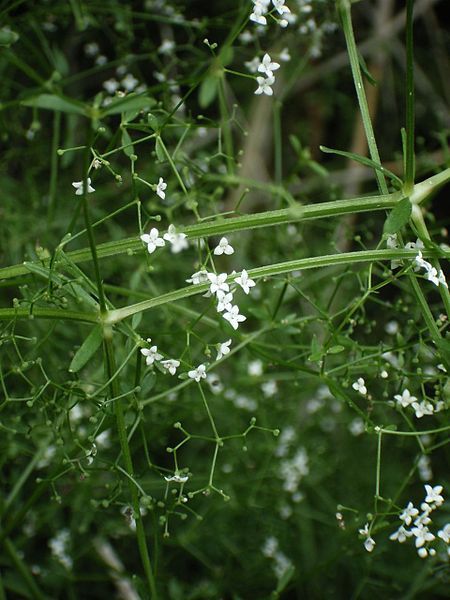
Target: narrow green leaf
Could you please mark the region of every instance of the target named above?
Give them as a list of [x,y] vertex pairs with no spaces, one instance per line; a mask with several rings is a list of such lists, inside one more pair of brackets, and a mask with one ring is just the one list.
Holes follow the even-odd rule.
[[126,129],[122,129],[121,144],[123,147],[124,145],[123,151],[127,157],[131,156],[134,153],[134,149],[132,143],[131,137]]
[[369,158],[350,152],[343,151],[330,148],[324,146],[320,146],[320,150],[325,153],[327,153],[339,155],[355,161],[365,166],[375,169],[391,179],[397,186],[401,188],[403,184],[402,180],[396,175],[378,163]]
[[33,98],[26,99],[21,102],[22,105],[49,110],[58,111],[70,114],[87,115],[86,110],[83,104],[74,100],[51,94],[41,94]]
[[309,361],[314,362],[321,360],[323,353],[321,348],[317,339],[317,337],[314,333],[312,340],[311,341],[311,352],[308,358]]
[[159,137],[159,135],[156,139],[155,145],[155,149],[157,158],[160,162],[164,162],[166,160],[166,156],[164,150],[163,151],[163,146]]
[[69,367],[69,372],[78,372],[93,356],[101,344],[103,338],[101,325],[98,325],[93,328],[88,336],[84,341],[74,356]]
[[357,50],[358,55],[358,59],[361,70],[363,74],[369,83],[374,86],[377,86],[377,82],[373,77],[369,71],[363,55]]
[[386,234],[393,234],[398,232],[403,226],[407,224],[411,216],[412,206],[409,198],[404,198],[396,205],[390,213],[386,220],[384,224],[383,231]]
[[122,113],[128,111],[139,110],[146,108],[150,108],[155,104],[155,100],[146,96],[133,94],[129,94],[123,98],[120,98],[112,102],[101,111],[101,117]]
[[337,345],[330,347],[327,352],[329,354],[337,354],[345,350],[344,346],[340,345]]
[[217,94],[218,90],[218,79],[216,75],[210,75],[203,80],[200,87],[199,94],[199,103],[202,108],[207,108],[214,100]]

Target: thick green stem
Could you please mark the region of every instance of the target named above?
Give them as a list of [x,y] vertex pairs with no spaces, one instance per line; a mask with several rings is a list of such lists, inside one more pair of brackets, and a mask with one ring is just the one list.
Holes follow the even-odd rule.
[[[339,6],[349,59],[362,119],[371,158],[376,163],[381,164],[373,128],[366,96],[364,86],[354,34],[351,16],[351,5],[350,0],[339,0]],[[375,173],[377,180],[379,189],[382,194],[387,194],[388,190],[385,178],[382,172],[376,170]]]
[[413,190],[415,175],[414,142],[415,121],[414,108],[414,66],[413,43],[413,16],[414,0],[407,0],[406,15],[406,54],[407,58],[406,71],[406,140],[405,167],[405,192],[409,193]]

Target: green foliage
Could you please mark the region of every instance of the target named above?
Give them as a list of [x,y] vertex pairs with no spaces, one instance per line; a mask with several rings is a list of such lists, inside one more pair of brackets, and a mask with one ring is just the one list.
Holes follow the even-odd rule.
[[[446,130],[444,30],[434,31],[441,18],[440,6],[416,6],[415,41],[412,37],[412,2],[407,2],[407,31],[398,31],[399,14],[384,14],[377,3],[322,0],[286,2],[297,20],[286,24],[273,4],[260,16],[257,3],[137,2],[10,3],[1,10],[0,49],[2,141],[0,228],[0,478],[4,492],[0,505],[0,598],[94,598],[113,597],[179,599],[446,597],[450,577],[445,525],[449,523],[450,299],[445,279],[449,255],[445,200],[450,173]],[[411,501],[433,536],[422,543],[403,511]],[[395,539],[403,522],[409,536],[401,545]],[[414,64],[421,66],[420,85],[414,90]],[[406,100],[405,120],[397,106]]]

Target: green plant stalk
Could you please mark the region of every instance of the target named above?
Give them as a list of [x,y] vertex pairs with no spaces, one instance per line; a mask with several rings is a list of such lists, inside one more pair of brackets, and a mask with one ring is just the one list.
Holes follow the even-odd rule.
[[[345,39],[357,96],[366,137],[371,158],[376,163],[381,164],[380,158],[372,124],[361,72],[351,16],[351,5],[350,0],[338,0],[338,4],[340,12]],[[384,175],[376,169],[375,174],[381,194],[388,194],[388,189]]]
[[4,308],[0,309],[0,320],[32,319],[35,318],[55,320],[61,320],[76,321],[88,323],[100,323],[100,317],[98,313],[71,311],[72,310],[57,309],[37,308],[33,307],[27,308]]
[[[404,195],[400,191],[383,196],[362,197],[303,206],[299,204],[289,208],[240,216],[209,223],[200,223],[179,229],[187,234],[190,240],[264,227],[339,216],[353,213],[392,209]],[[117,241],[98,244],[96,254],[99,259],[124,254],[132,254],[139,251],[144,251],[144,247],[138,236]],[[16,277],[29,273],[29,270],[22,264],[0,268],[0,280]],[[75,263],[86,262],[92,258],[91,251],[88,247],[78,250],[68,252],[67,257]],[[39,261],[38,264],[48,265],[50,261]],[[425,198],[425,189],[421,189],[421,197]],[[450,180],[450,168],[446,177]],[[427,191],[431,194],[431,185]]]
[[[256,268],[248,271],[250,276],[255,279],[284,274],[299,270],[340,265],[400,259],[413,259],[417,254],[415,250],[402,250],[389,249],[385,250],[370,250],[328,255],[298,259]],[[125,307],[110,311],[104,318],[106,323],[113,324],[137,313],[192,296],[206,292],[209,287],[209,283],[203,283],[186,287],[163,294],[154,298]],[[426,251],[423,256],[430,256],[432,252]]]
[[6,551],[17,570],[22,576],[33,599],[38,600],[46,600],[46,596],[40,591],[34,579],[27,566],[17,552],[13,543],[9,538],[6,538],[3,543]]
[[51,153],[51,163],[50,180],[49,199],[48,212],[47,216],[49,224],[51,224],[55,215],[56,203],[57,180],[58,176],[58,155],[57,151],[59,146],[61,123],[61,117],[62,113],[59,111],[55,111],[53,121],[53,131]]
[[234,175],[234,163],[233,158],[234,154],[233,147],[233,141],[231,133],[231,123],[228,112],[225,94],[225,74],[223,71],[218,83],[218,90],[219,106],[221,122],[221,130],[223,134],[226,155],[227,171],[229,175]]
[[414,185],[415,171],[414,144],[415,128],[414,99],[414,65],[413,42],[413,16],[414,0],[407,0],[406,13],[406,108],[406,142],[405,165],[405,185],[404,189],[407,194],[411,193]]
[[[134,472],[132,458],[127,435],[122,402],[119,398],[114,404],[114,408],[118,433],[126,471],[128,476],[127,479],[130,491],[134,516],[136,523],[136,532],[140,556],[150,593],[150,597],[155,600],[158,598],[157,594],[155,581],[148,550],[143,522],[141,514],[138,493],[137,489],[134,483]],[[118,378],[114,376],[116,371],[115,366],[114,348],[112,342],[112,331],[110,327],[105,327],[104,332],[104,342],[107,371],[110,382],[111,397],[116,398],[121,395],[118,383]]]

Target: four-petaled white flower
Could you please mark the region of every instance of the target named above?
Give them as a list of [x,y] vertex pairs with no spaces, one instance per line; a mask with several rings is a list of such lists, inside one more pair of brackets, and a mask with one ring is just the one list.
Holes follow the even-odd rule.
[[261,25],[265,25],[267,24],[267,20],[265,16],[264,17],[265,8],[259,3],[255,3],[255,5],[253,9],[253,11],[250,16],[250,20],[256,23]]
[[200,382],[201,379],[205,379],[206,377],[206,367],[204,364],[200,364],[198,367],[188,372],[188,377],[195,380],[196,382]]
[[154,252],[157,247],[162,247],[166,245],[163,238],[159,237],[159,232],[157,228],[152,228],[148,234],[144,234],[139,237],[147,245],[147,249],[150,254]]
[[417,398],[411,395],[408,389],[406,389],[402,392],[401,396],[400,394],[395,394],[394,398],[397,402],[399,404],[404,408],[405,408],[410,405],[411,405],[415,402],[417,402]]
[[434,410],[433,405],[429,402],[428,402],[424,400],[419,403],[420,402],[413,402],[412,405],[413,410],[414,408],[416,418],[421,418],[424,416],[428,415],[428,416],[433,414]]
[[180,361],[179,361],[175,359],[169,359],[161,361],[161,365],[172,375],[175,375],[176,371],[180,364]]
[[[84,192],[83,180],[78,182],[72,182],[72,186],[76,189],[75,195],[82,195]],[[91,193],[95,191],[95,190],[91,185],[91,178],[88,177],[87,180],[88,189],[87,187],[87,193]]]
[[271,86],[275,83],[275,78],[272,76],[266,77],[268,78],[260,77],[256,78],[258,84],[258,88],[253,92],[257,95],[264,94],[269,96],[273,96],[273,91]]
[[250,61],[248,61],[244,62],[245,67],[249,70],[250,73],[256,74],[261,63],[259,57],[255,57]]
[[402,513],[401,513],[399,518],[407,525],[409,526],[411,523],[413,518],[415,518],[419,513],[418,509],[414,507],[413,503],[409,502],[407,506]]
[[156,183],[156,193],[161,199],[165,199],[165,189],[167,188],[167,184],[164,181],[162,177],[160,177],[158,183],[157,185]]
[[116,79],[112,78],[103,82],[103,86],[109,94],[114,94],[118,89],[120,85],[118,81]]
[[194,285],[206,282],[208,281],[208,272],[205,270],[200,270],[192,275],[191,278],[187,279],[186,282],[191,283]]
[[407,538],[411,537],[413,535],[411,531],[408,530],[402,525],[398,528],[399,529],[389,536],[389,539],[393,541],[398,541],[399,543],[403,543],[405,542]]
[[187,235],[183,233],[177,232],[176,227],[172,224],[170,224],[168,230],[164,235],[163,238],[167,241],[171,243],[171,249],[172,253],[178,253],[185,249],[189,248],[188,247]]
[[177,473],[176,473],[172,476],[166,476],[163,478],[167,481],[165,482],[185,483],[187,482],[189,477],[186,475],[181,475]]
[[352,384],[353,389],[359,392],[360,394],[365,395],[367,394],[367,388],[365,385],[365,381],[361,376],[357,381]]
[[229,306],[223,316],[231,325],[235,331],[238,327],[240,322],[247,320],[245,316],[239,313],[239,307],[236,305],[233,306]]
[[211,284],[210,287],[210,292],[215,295],[218,291],[229,292],[229,286],[226,282],[228,276],[227,273],[222,273],[218,275],[212,273],[208,273],[207,276]]
[[[141,348],[140,351],[142,355],[146,357],[146,363],[149,367],[151,365],[156,361],[160,361],[163,357],[162,355],[158,353],[158,349],[156,345],[154,345],[149,348]],[[146,341],[150,344],[151,340],[149,337]]]
[[227,355],[230,351],[230,346],[232,342],[231,338],[225,342],[218,345],[218,350],[216,360],[220,360],[223,356]]
[[140,82],[130,73],[128,73],[121,81],[122,85],[125,90],[130,92],[134,90],[138,84]]
[[222,312],[229,309],[230,308],[232,304],[233,296],[232,292],[226,293],[220,290],[219,290],[216,295],[217,301],[217,312]]
[[428,527],[421,525],[422,526],[415,527],[411,529],[412,534],[416,537],[415,544],[416,548],[419,548],[423,546],[428,542],[434,540],[435,538],[434,534],[431,533]]
[[250,293],[250,288],[254,287],[256,285],[255,281],[251,279],[248,275],[247,270],[243,269],[240,276],[234,279],[234,280],[237,284],[241,286],[246,295]]
[[258,68],[258,72],[265,74],[268,78],[273,76],[273,71],[274,71],[280,68],[280,64],[272,61],[271,56],[266,52]]
[[291,12],[289,8],[285,5],[285,0],[272,0],[272,3],[276,11],[281,15],[285,14],[289,14]]
[[441,493],[443,489],[443,486],[439,485],[433,487],[432,485],[425,484],[426,495],[425,500],[426,503],[431,504],[437,507],[443,504],[444,500],[443,495],[442,497]]
[[221,255],[223,254],[230,255],[234,253],[234,249],[229,243],[226,237],[222,237],[218,244],[215,248],[214,251],[214,255]]

